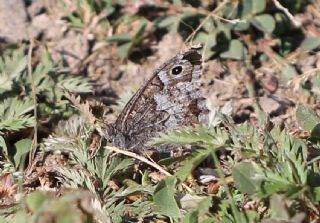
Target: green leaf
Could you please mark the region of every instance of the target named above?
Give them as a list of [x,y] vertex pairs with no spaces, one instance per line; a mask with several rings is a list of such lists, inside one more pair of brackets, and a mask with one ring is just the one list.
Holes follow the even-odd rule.
[[19,167],[20,163],[21,163],[22,159],[29,151],[31,147],[32,141],[33,140],[27,139],[24,139],[20,140],[14,144],[15,146],[15,153],[13,157],[16,168]]
[[107,38],[107,41],[114,42],[122,43],[126,43],[131,41],[133,37],[130,35],[126,33],[117,33],[119,34],[115,34],[110,37]]
[[177,6],[180,7],[182,6],[182,1],[180,0],[173,0],[173,4],[177,7]]
[[261,186],[260,190],[258,191],[257,196],[262,198],[265,197],[269,196],[276,193],[284,193],[285,196],[289,198],[294,198],[300,196],[305,190],[304,188],[295,184],[286,181],[284,177],[281,178],[283,179],[270,179],[273,181],[264,182]]
[[241,19],[247,19],[251,17],[252,15],[252,10],[253,6],[251,5],[253,5],[252,0],[246,0],[248,1],[243,1],[241,2],[242,4],[239,9],[241,10]]
[[298,105],[298,107],[296,111],[296,116],[298,123],[303,130],[308,131],[310,131],[316,127],[316,125],[320,123],[320,118],[316,113],[316,112],[311,109],[306,107],[302,105]]
[[5,100],[1,103],[0,104],[0,116],[8,118],[11,117],[19,117],[31,111],[32,110],[34,106],[33,101],[32,99],[28,98],[22,100],[17,97],[13,97],[15,98],[10,98],[6,100]]
[[17,50],[11,55],[13,56],[6,56],[3,61],[1,59],[0,64],[0,72],[3,73],[3,72],[7,74],[12,78],[16,78],[20,76],[23,70],[24,71],[26,69],[27,63],[27,57],[24,55],[23,50]]
[[66,13],[68,14],[68,18],[70,19],[71,23],[74,28],[83,29],[84,29],[85,26],[81,19],[73,15],[73,14],[69,12],[70,13]]
[[166,216],[175,218],[181,216],[181,214],[175,199],[174,197],[175,187],[175,178],[173,177],[167,177],[167,178],[159,183],[155,189],[153,196],[154,202],[156,205],[156,210],[160,213]]
[[119,56],[124,57],[128,57],[131,50],[133,46],[133,43],[132,42],[128,42],[128,43],[123,44],[119,46],[118,51]]
[[[318,75],[314,77],[313,77],[311,81],[314,87],[320,88],[320,76]],[[319,96],[320,94],[320,93],[315,93]]]
[[160,28],[165,28],[169,30],[171,34],[172,33],[177,33],[178,31],[179,26],[180,22],[181,21],[179,16],[177,15],[168,15],[161,17],[157,19],[156,18],[155,24]]
[[288,211],[286,207],[287,206],[284,201],[282,196],[277,194],[273,194],[271,197],[270,202],[270,208],[271,218],[274,219],[285,221],[289,221],[289,215]]
[[97,12],[99,11],[99,7],[96,1],[94,0],[86,0],[85,3],[87,3],[92,11]]
[[[246,210],[244,214],[245,220],[242,222],[261,222],[258,220],[261,220],[261,213],[260,213],[256,210]],[[268,222],[263,222],[266,223]]]
[[260,13],[264,11],[266,6],[266,0],[244,0],[246,1],[242,1],[241,13],[241,17],[242,19],[246,19],[250,18],[256,14]]
[[312,129],[311,134],[310,140],[320,141],[320,123],[319,123]]
[[297,74],[296,69],[289,65],[287,66],[282,67],[281,72],[282,75],[286,82],[287,80],[287,82],[293,79]]
[[232,29],[236,31],[243,31],[248,30],[250,26],[250,22],[248,20],[244,20],[244,21],[236,23],[235,26],[234,24]]
[[316,202],[320,202],[320,186],[312,188],[312,192],[315,200]]
[[202,221],[202,223],[215,223],[216,221],[216,219],[212,218],[207,218],[207,219]]
[[27,66],[27,58],[24,54],[23,49],[18,49],[20,50],[13,51],[12,55],[7,55],[1,58],[0,56],[0,94],[4,92],[12,90],[14,83],[22,77]]
[[147,22],[148,21],[144,20],[140,22],[140,25],[136,34],[135,33],[135,38],[140,38],[143,34],[147,26]]
[[[180,203],[181,203],[182,208],[184,206],[183,202],[185,202],[190,203],[186,205],[190,207],[190,208],[193,207],[194,211],[190,211],[185,217],[183,220],[184,223],[188,223],[207,222],[214,222],[209,220],[211,219],[204,219],[205,214],[209,211],[209,209],[212,205],[212,198],[208,196],[201,196],[187,194],[182,198]],[[185,201],[182,200],[186,197]]]
[[[200,31],[203,33],[208,35],[210,33],[214,32],[216,29],[216,25],[215,27],[214,19],[212,18],[210,18],[204,22],[203,27],[203,31]],[[198,34],[197,32],[196,36]]]
[[30,214],[27,214],[24,210],[23,212],[22,210],[17,212],[11,217],[13,218],[9,220],[12,220],[8,223],[17,223],[15,222],[24,223],[28,223],[32,222]]
[[27,197],[26,202],[29,208],[32,212],[36,212],[43,204],[46,200],[47,199],[44,193],[36,191],[32,193]]
[[33,126],[35,122],[34,123],[34,119],[35,118],[30,115],[26,115],[26,113],[30,112],[33,108],[33,103],[32,99],[28,99],[20,100],[20,99],[16,97],[14,98],[10,98],[5,100],[1,103],[0,104],[0,131],[5,130],[17,131],[17,130]]
[[274,19],[271,15],[267,14],[264,14],[256,16],[251,20],[251,22],[254,26],[262,31],[264,31],[268,33],[272,33],[274,31],[276,24]]
[[0,216],[0,223],[10,223],[10,222],[6,220],[4,216]]
[[182,167],[178,170],[176,174],[175,174],[180,181],[184,181],[191,173],[203,160],[207,158],[210,153],[210,150],[205,150],[198,152],[198,153],[190,158],[187,159],[181,163]]
[[209,197],[204,196],[200,196],[196,195],[186,194],[180,200],[180,204],[182,209],[187,210],[193,209],[197,209],[199,205],[202,201],[207,199]]
[[153,138],[149,143],[151,145],[158,144],[156,145],[167,144],[184,145],[189,144],[187,145],[194,144],[201,145],[201,143],[209,142],[212,140],[211,131],[208,127],[199,125],[200,126],[190,127],[190,126],[175,130],[171,130],[168,132],[164,133],[160,133],[158,137]]
[[308,51],[313,50],[320,47],[320,37],[309,37],[305,39],[304,40],[301,45],[301,47],[303,50],[307,50]]
[[235,40],[231,40],[228,51],[222,53],[219,55],[223,58],[227,58],[239,60],[243,60],[246,53],[246,50],[242,42],[238,40],[234,39]]
[[169,166],[173,164],[174,163],[179,163],[186,159],[188,156],[187,154],[185,155],[174,157],[175,156],[171,157],[166,157],[157,161],[158,164],[164,166]]
[[75,93],[88,93],[92,92],[92,86],[88,79],[84,77],[78,76],[70,76],[60,75],[58,78],[58,82],[57,86],[70,92]]
[[239,191],[243,193],[247,193],[251,194],[255,193],[261,182],[261,180],[255,178],[257,174],[257,165],[254,163],[240,163],[234,166],[232,173],[233,177],[234,177],[235,185]]
[[[274,14],[273,14],[276,24],[276,29],[275,27],[274,34],[277,36],[281,36],[285,35],[289,30],[290,32],[290,22],[289,20],[283,13],[279,12]],[[283,39],[282,41],[287,41]]]
[[199,221],[199,212],[197,211],[190,211],[192,212],[188,212],[183,220],[183,223],[198,223]]
[[[5,155],[8,155],[8,150],[5,139],[4,140],[3,136],[0,135],[0,146],[1,150],[5,152]],[[1,130],[0,132],[1,134]]]
[[13,81],[10,77],[9,75],[4,72],[2,73],[0,73],[0,89],[3,89],[3,91],[11,90],[13,82]]
[[[260,13],[264,11],[266,7],[266,0],[251,0],[252,2],[252,11],[251,9],[252,14],[256,14]],[[245,0],[247,1],[249,0]]]
[[[71,208],[69,207],[68,206],[68,202],[64,199],[69,198],[71,200],[75,199],[76,197],[77,196],[72,197],[74,196],[67,195],[67,196],[60,198],[62,199],[57,199],[53,200],[53,203],[52,201],[50,209],[52,212],[61,213],[62,213]],[[71,197],[68,197],[69,196]]]
[[46,48],[44,48],[42,53],[41,54],[41,63],[47,67],[48,67],[52,68],[53,66],[53,60],[48,49]]
[[215,54],[216,53],[212,51],[212,48],[217,44],[216,41],[216,34],[218,34],[214,31],[212,31],[208,33],[204,32],[198,32],[195,37],[194,42],[205,43],[204,54],[204,60],[208,60],[209,58]]
[[4,130],[17,131],[24,128],[31,127],[34,125],[34,118],[29,116],[24,116],[20,118],[17,118],[14,117],[7,119],[0,122],[0,131]]

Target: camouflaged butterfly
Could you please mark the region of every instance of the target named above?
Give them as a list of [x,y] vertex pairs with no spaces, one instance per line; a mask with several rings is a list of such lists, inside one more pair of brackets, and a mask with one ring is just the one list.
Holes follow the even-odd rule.
[[196,49],[191,49],[183,53],[177,55],[165,63],[153,73],[152,77],[138,90],[126,105],[114,124],[106,124],[106,136],[113,146],[133,151],[139,152],[147,150],[170,150],[173,146],[159,146],[161,147],[150,146],[146,144],[151,138],[157,136],[158,133],[188,125],[203,123],[207,123],[208,111],[205,100],[201,92],[201,80],[200,80],[202,68],[201,63],[201,56]]

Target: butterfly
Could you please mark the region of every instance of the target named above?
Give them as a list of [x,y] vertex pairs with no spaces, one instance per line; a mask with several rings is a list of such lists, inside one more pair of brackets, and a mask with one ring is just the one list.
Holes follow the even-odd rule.
[[207,123],[208,117],[208,110],[206,106],[206,101],[201,92],[202,57],[197,49],[191,48],[185,52],[178,54],[154,71],[152,76],[133,96],[126,105],[114,123],[106,125],[105,133],[107,138],[112,145],[116,147],[138,152],[154,149],[157,150],[168,150],[169,146],[156,147],[146,144],[152,137],[156,137],[159,133],[185,126],[202,123]]

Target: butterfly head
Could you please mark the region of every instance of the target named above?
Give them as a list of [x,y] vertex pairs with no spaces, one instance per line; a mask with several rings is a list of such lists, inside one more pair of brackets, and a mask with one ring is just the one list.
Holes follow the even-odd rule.
[[125,136],[112,125],[114,124],[107,124],[106,127],[105,131],[106,137],[111,144],[116,147],[122,148],[126,148],[127,146],[127,141]]

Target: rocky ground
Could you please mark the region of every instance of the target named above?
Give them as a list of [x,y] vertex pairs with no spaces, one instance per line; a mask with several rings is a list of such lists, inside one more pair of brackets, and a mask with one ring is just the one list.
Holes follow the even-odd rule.
[[[87,100],[100,102],[104,105],[105,113],[104,122],[112,122],[132,95],[152,74],[157,67],[177,53],[187,48],[190,43],[184,42],[188,35],[183,32],[171,32],[156,28],[153,23],[156,17],[162,15],[161,7],[168,9],[166,13],[181,13],[177,9],[163,1],[155,1],[156,7],[143,1],[128,1],[120,11],[130,18],[143,15],[148,19],[143,33],[139,38],[140,43],[133,47],[129,54],[125,56],[118,52],[122,42],[110,41],[116,33],[127,33],[134,36],[141,27],[141,20],[132,22],[127,17],[115,25],[110,23],[107,11],[94,11],[87,5],[77,6],[78,1],[64,0],[35,0],[31,1],[17,0],[9,1],[0,1],[0,48],[3,52],[13,49],[33,46],[32,65],[36,65],[42,56],[43,51],[47,49],[53,61],[61,64],[68,69],[68,75],[88,77],[93,84],[93,93],[84,95]],[[236,124],[247,122],[259,127],[259,119],[262,111],[269,115],[271,122],[299,138],[307,138],[311,133],[304,131],[299,124],[296,117],[296,107],[301,104],[320,113],[320,80],[319,76],[320,70],[320,1],[316,0],[294,13],[288,12],[288,19],[293,28],[284,35],[292,45],[288,54],[283,52],[287,48],[279,49],[280,39],[269,33],[264,33],[262,38],[255,38],[255,33],[250,31],[235,31],[234,35],[246,45],[246,57],[242,60],[206,55],[206,48],[214,39],[207,38],[207,42],[201,42],[204,48],[203,75],[203,91],[212,110],[219,108],[232,108],[231,115]],[[267,8],[272,10],[271,3],[276,1],[268,1]],[[314,38],[315,42],[306,42],[307,38]],[[208,1],[203,1],[203,5],[209,7]],[[46,130],[48,136],[53,130]],[[58,158],[46,159],[50,162]],[[37,172],[47,171],[42,169]],[[60,160],[54,162],[65,162]]]

